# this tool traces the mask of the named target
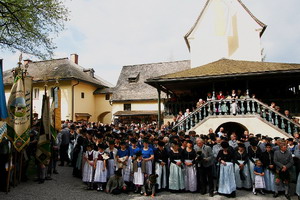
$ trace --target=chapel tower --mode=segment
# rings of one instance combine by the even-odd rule
[[[236,60],[257,61],[262,61],[260,39],[267,26],[256,18],[244,4],[241,0],[207,0],[207,1],[203,9],[195,23],[189,31],[184,37],[191,55],[191,67],[197,67],[224,58]]]

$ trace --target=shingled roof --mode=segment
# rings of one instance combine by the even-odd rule
[[[243,61],[226,59],[222,59],[199,67],[198,67],[178,72],[165,75],[147,80],[147,82],[166,81],[184,79],[203,79],[214,78],[235,76],[244,75],[251,75],[268,74],[288,72],[290,73],[295,72],[300,72],[300,64],[281,63],[265,62],[247,61]]]
[[[200,13],[196,21],[188,32],[184,37],[185,40],[189,50],[190,50],[190,45],[188,39],[188,38],[192,33],[196,27],[203,15],[209,4],[212,0],[207,0],[207,1],[204,6],[204,7]],[[260,36],[262,36],[264,32],[267,27],[267,25],[262,22],[257,18],[253,15],[253,14],[246,6],[241,0],[237,0],[238,2],[246,11],[255,21],[257,23],[262,27],[262,29],[260,33]]]
[[[165,75],[171,73],[178,72],[183,70],[190,69],[190,60],[183,60],[185,61],[166,62],[146,64],[125,66],[123,67],[116,86],[113,93],[112,101],[141,100],[150,100],[157,99],[157,90],[149,85],[145,83],[145,80],[155,77]],[[138,73],[137,82],[130,82],[128,79],[134,77],[131,75],[137,75]],[[162,92],[162,98],[165,98],[167,96]]]
[[[85,82],[90,83],[102,88],[111,86],[111,84],[97,76],[92,77],[87,73],[84,72],[84,68],[76,64],[67,58],[63,58],[59,59],[55,59],[43,61],[29,62],[28,72],[29,76],[33,77],[34,82],[42,81],[46,78],[49,80],[55,80],[57,77],[60,80],[80,80]],[[11,85],[13,82],[13,76],[11,70],[8,70],[3,72],[4,85]]]

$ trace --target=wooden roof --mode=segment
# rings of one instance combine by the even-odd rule
[[[119,111],[117,112],[113,115],[118,116],[142,116],[153,115],[157,115],[158,113],[158,111]]]
[[[102,88],[105,87],[111,87],[112,85],[101,78],[97,76],[92,77],[87,73],[83,71],[86,69],[76,64],[67,58],[63,58],[59,59],[55,59],[43,61],[29,62],[28,72],[29,76],[33,77],[34,82],[44,81],[46,77],[49,81],[54,80],[57,78],[60,80],[80,80],[97,86]],[[12,85],[13,81],[13,75],[10,69],[3,72],[4,85]]]
[[[282,73],[286,72],[287,73],[300,72],[300,64],[284,63],[263,62],[247,61],[243,61],[224,59],[222,59],[217,61],[198,67],[178,72],[169,74],[162,76],[146,80],[149,82],[156,82],[176,80],[191,79],[202,79],[226,77],[248,75],[271,74],[278,73]]]

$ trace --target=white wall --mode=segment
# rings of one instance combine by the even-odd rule
[[[260,37],[259,35],[261,28],[254,20],[236,0],[212,0],[205,11],[193,32],[188,38],[190,44],[191,58],[191,67],[197,67],[223,58],[239,60],[260,61],[262,57],[261,54]],[[231,2],[229,4],[223,2]]]
[[[194,130],[195,130],[197,134],[208,134],[208,130],[211,128],[215,131],[219,126],[225,123],[230,122],[234,122],[242,124],[244,126],[248,129],[249,133],[267,135],[270,137],[276,137],[287,138],[288,136],[287,134],[283,134],[278,130],[269,125],[261,120],[254,116],[246,116],[242,117],[229,117],[227,118],[211,117],[206,121],[205,121],[200,125],[195,127]]]

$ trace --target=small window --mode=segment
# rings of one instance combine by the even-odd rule
[[[105,100],[110,100],[110,94],[106,94],[105,96]]]
[[[34,88],[33,99],[38,100],[39,98],[39,88]]]
[[[131,104],[124,104],[124,111],[131,111]]]
[[[81,93],[81,98],[84,99],[84,92]]]
[[[135,73],[137,74],[133,74],[129,75],[128,80],[129,83],[137,83],[139,79],[139,73]]]

